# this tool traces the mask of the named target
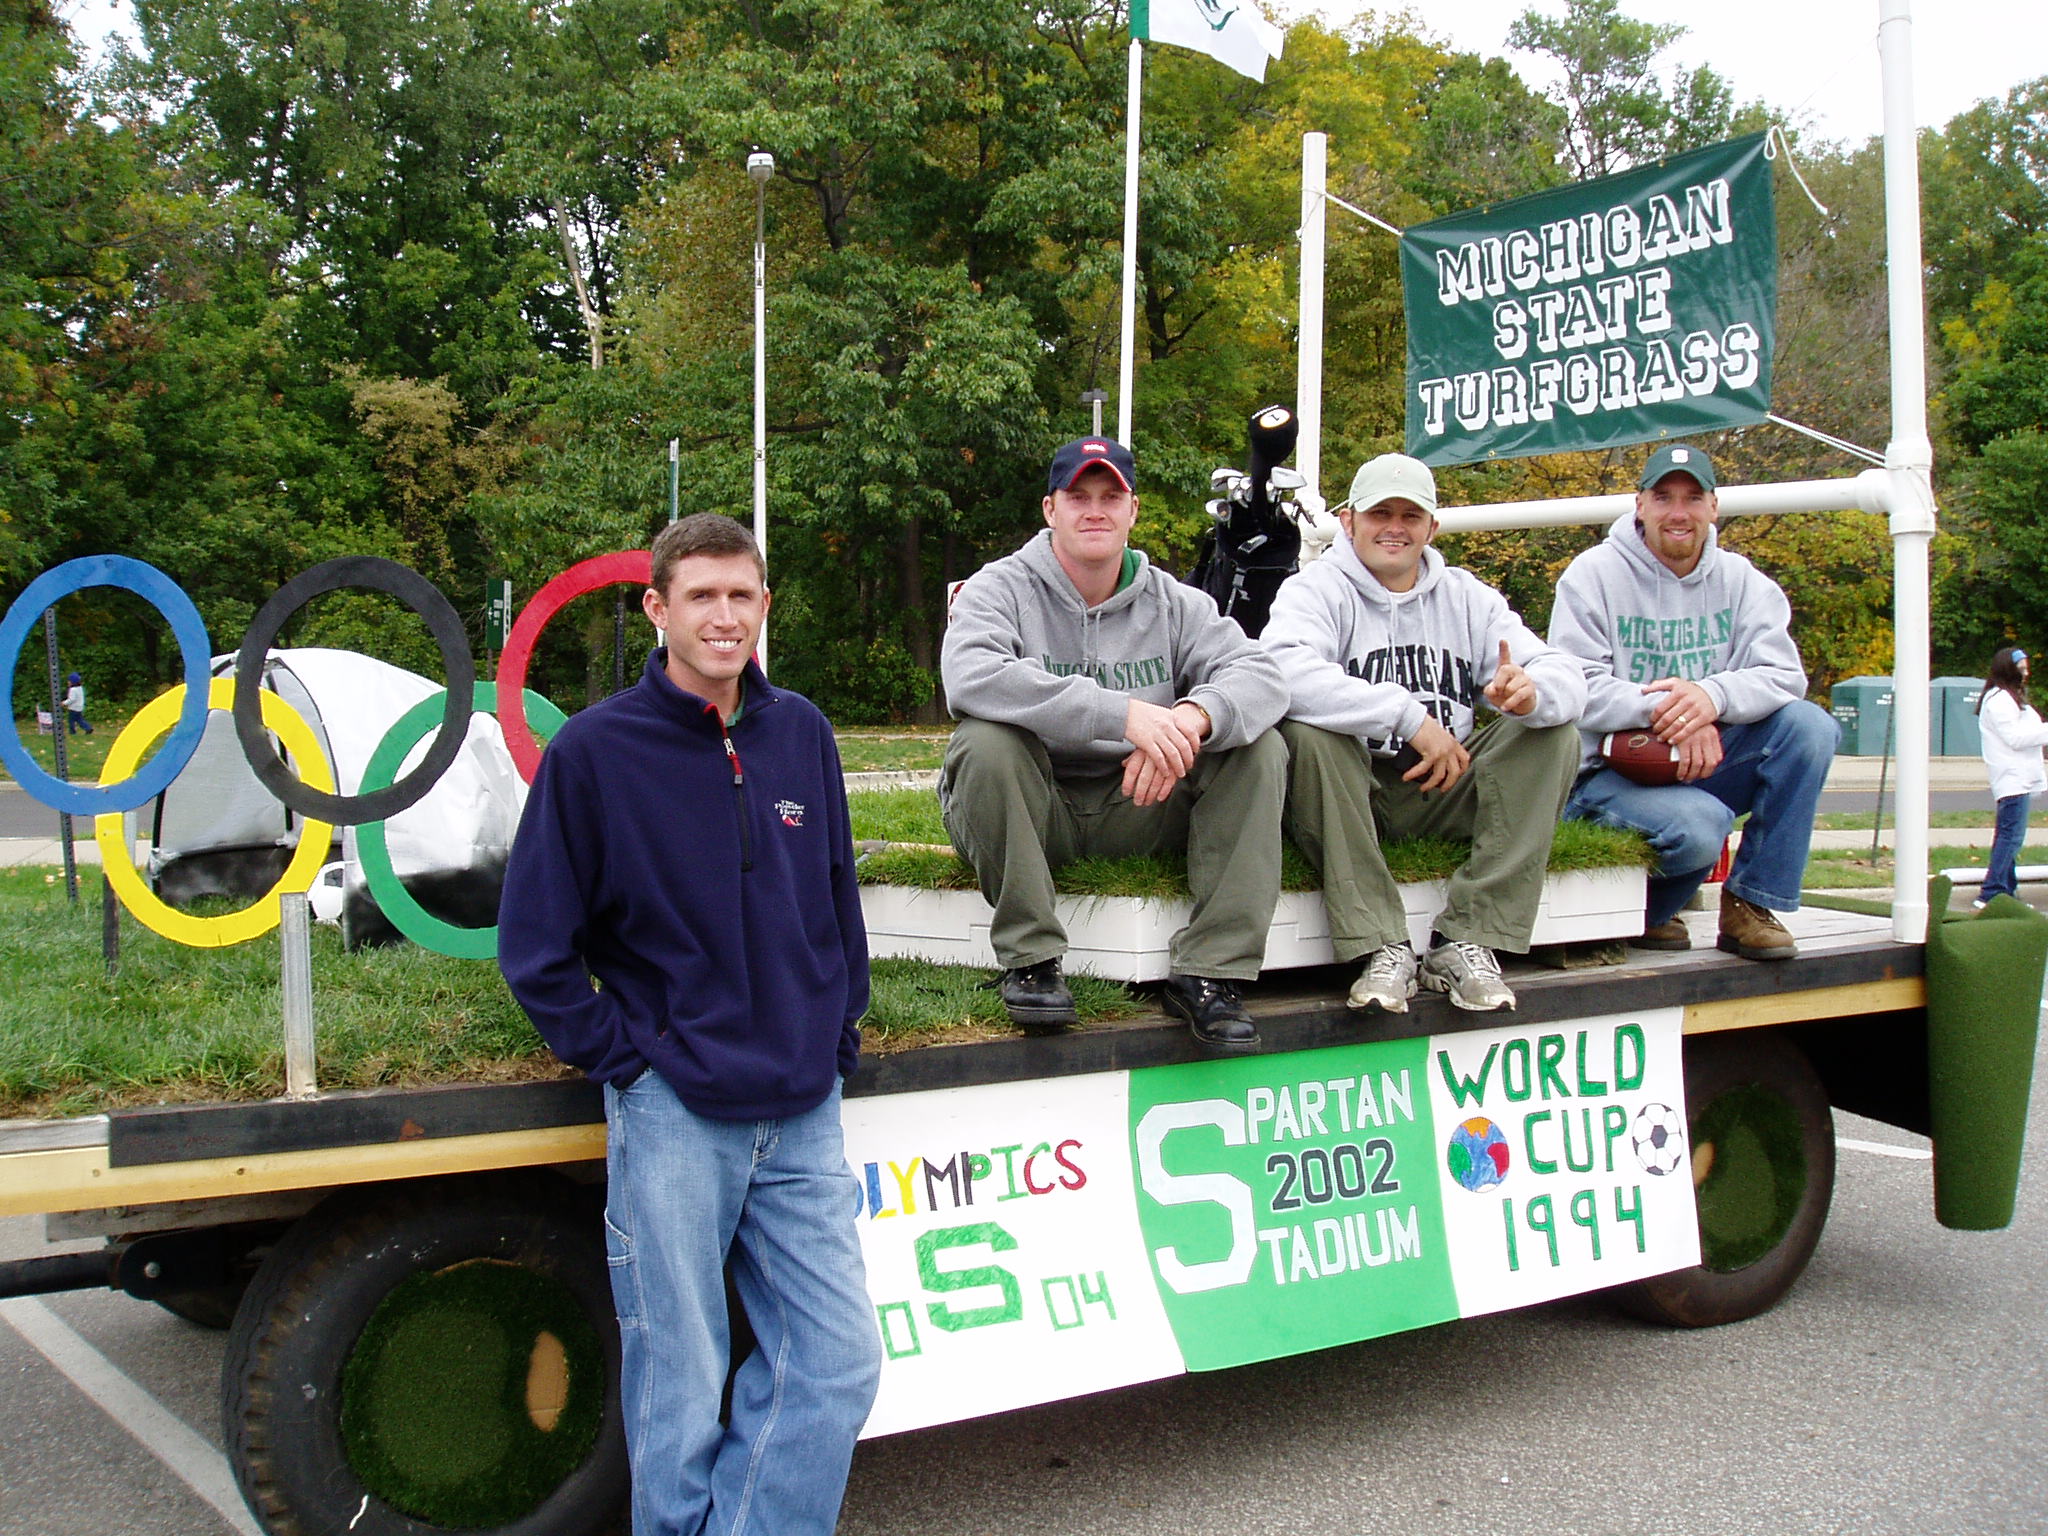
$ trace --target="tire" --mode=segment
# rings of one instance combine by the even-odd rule
[[[305,1216],[271,1251],[248,1289],[230,1333],[223,1371],[223,1428],[243,1496],[276,1536],[425,1536],[457,1530],[512,1536],[597,1536],[622,1525],[629,1481],[618,1399],[618,1344],[596,1195],[550,1175],[487,1175],[344,1191]]]
[[[1623,1309],[1648,1321],[1679,1327],[1710,1327],[1751,1318],[1773,1307],[1794,1285],[1817,1247],[1831,1201],[1835,1170],[1834,1123],[1824,1087],[1805,1055],[1784,1036],[1759,1029],[1694,1037],[1686,1042],[1686,1099],[1701,1236],[1702,1264],[1618,1288],[1611,1294]]]

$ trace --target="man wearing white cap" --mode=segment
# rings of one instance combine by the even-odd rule
[[[1336,957],[1367,961],[1348,998],[1352,1007],[1404,1012],[1419,982],[1475,1012],[1515,1007],[1494,950],[1526,951],[1537,912],[1555,822],[1570,787],[1579,751],[1575,723],[1586,694],[1578,665],[1531,632],[1500,594],[1429,547],[1437,530],[1435,485],[1428,466],[1405,455],[1387,453],[1361,466],[1339,515],[1347,538],[1281,588],[1263,637],[1288,683],[1291,703],[1282,729],[1292,755],[1287,821],[1294,839],[1320,871]],[[1467,839],[1471,854],[1450,880],[1427,955],[1418,959],[1409,940],[1402,899],[1379,845],[1383,836]],[[1496,716],[1478,724],[1474,710],[1483,700]]]
[[[1721,898],[1718,947],[1756,961],[1792,958],[1795,942],[1773,911],[1798,908],[1815,810],[1839,737],[1829,713],[1805,699],[1806,675],[1791,635],[1789,603],[1777,583],[1716,541],[1717,479],[1710,457],[1698,447],[1671,443],[1653,452],[1640,479],[1635,510],[1614,522],[1604,542],[1574,559],[1558,583],[1550,639],[1582,664],[1587,680],[1583,765],[1566,814],[1643,833],[1656,856],[1639,948],[1684,951],[1691,941],[1679,913],[1713,867],[1738,815],[1750,816]],[[1605,763],[1600,746],[1604,734],[1647,730],[1677,751],[1676,783],[1643,784]]]

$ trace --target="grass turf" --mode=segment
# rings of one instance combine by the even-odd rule
[[[170,942],[122,915],[119,969],[110,978],[101,960],[98,883],[85,881],[77,908],[67,904],[61,880],[40,869],[0,870],[0,922],[11,937],[0,951],[0,1117],[75,1115],[149,1104],[262,1099],[284,1090],[278,939],[272,934],[229,949],[200,950]],[[529,1080],[566,1075],[510,996],[494,963],[439,956],[409,945],[346,953],[335,929],[314,925],[312,951],[319,1087],[323,1090]],[[873,962],[873,1004],[863,1026],[871,1050],[898,1050],[928,1041],[1012,1033],[985,970],[889,958]],[[1135,1014],[1144,1006],[1116,983],[1075,976],[1073,986],[1083,1020],[1102,1021]]]
[[[973,873],[950,848],[934,791],[917,789],[859,791],[849,796],[855,839],[893,844],[862,856],[859,875],[863,883],[955,890],[975,890]],[[1174,899],[1187,896],[1184,862],[1174,858],[1084,859],[1055,872],[1056,887],[1066,894]],[[1548,866],[1552,874],[1613,867],[1648,867],[1651,857],[1646,843],[1635,834],[1571,820],[1558,826]],[[1387,865],[1396,880],[1405,883],[1448,878],[1468,857],[1468,845],[1442,839],[1414,839],[1386,844]],[[1311,891],[1320,888],[1314,869],[1291,843],[1284,848],[1282,886],[1287,891]]]

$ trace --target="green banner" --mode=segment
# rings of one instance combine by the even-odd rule
[[[1439,1156],[1427,1075],[1430,1041],[1412,1040],[1131,1073],[1130,1107],[1139,1217],[1169,1319],[1189,1369],[1213,1369],[1433,1324],[1459,1315],[1436,1171]]]
[[[1754,423],[1769,412],[1777,282],[1775,218],[1765,134],[1757,134],[1670,158],[1647,167],[1410,227],[1399,240],[1407,330],[1406,451],[1432,465],[1624,445]]]

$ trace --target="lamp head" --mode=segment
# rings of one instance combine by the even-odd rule
[[[775,167],[774,157],[767,152],[755,151],[748,155],[746,163],[747,172],[752,180],[759,184],[765,185],[772,175]]]

